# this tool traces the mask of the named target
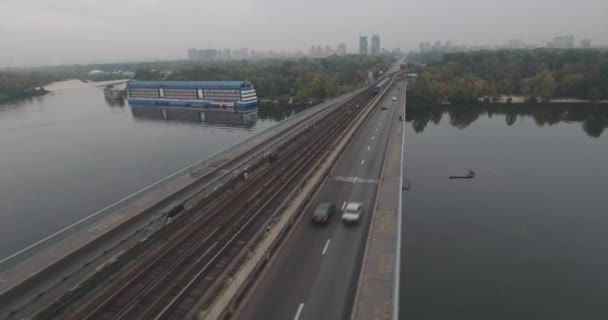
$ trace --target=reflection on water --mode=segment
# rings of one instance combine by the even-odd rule
[[[306,105],[289,105],[285,106],[275,105],[263,105],[256,109],[246,113],[240,112],[229,112],[192,108],[156,106],[142,106],[130,105],[133,117],[136,121],[161,123],[168,124],[181,124],[199,126],[201,125],[250,129],[254,128],[258,120],[275,122],[279,122],[293,116],[309,107]]]
[[[104,97],[105,101],[108,105],[112,107],[116,107],[121,108],[125,106],[125,102],[124,99],[114,99],[106,97]]]
[[[450,119],[449,123],[454,127],[461,129],[465,129],[483,115],[490,117],[497,116],[503,116],[505,120],[506,125],[511,126],[517,122],[519,118],[532,118],[538,126],[542,126],[546,125],[551,126],[561,122],[573,122],[582,124],[582,129],[591,137],[597,138],[601,136],[604,131],[608,126],[608,110],[605,106],[583,105],[529,105],[525,106],[509,105],[502,105],[500,106],[445,107],[409,107],[406,116],[406,121],[411,123],[415,132],[423,132],[426,127],[429,123],[439,124],[444,114],[448,115]]]
[[[258,115],[257,109],[247,113],[239,112],[212,111],[210,110],[189,108],[175,107],[147,106],[139,106],[131,105],[132,115],[136,121],[151,121],[165,123],[173,123],[199,125],[202,124],[222,126],[232,127],[251,128],[255,126]]]

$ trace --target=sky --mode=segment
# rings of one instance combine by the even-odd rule
[[[544,44],[557,35],[574,35],[577,43],[584,38],[591,38],[594,45],[608,45],[608,0],[423,0],[196,0],[0,0],[0,67],[149,60],[154,59],[184,59],[188,48],[236,48],[245,47],[258,50],[293,51],[300,50],[307,52],[310,45],[329,45],[334,48],[340,42],[346,43],[348,51],[356,51],[359,34],[380,34],[382,47],[391,49],[399,47],[403,50],[416,50],[420,41],[450,41],[459,45],[496,45],[505,43],[510,39],[521,39],[530,44]]]

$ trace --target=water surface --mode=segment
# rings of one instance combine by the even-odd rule
[[[405,192],[404,203],[401,297],[401,319],[608,319],[608,231],[608,108],[576,105],[572,106],[514,106],[462,108],[408,108],[405,157],[405,171],[412,188]],[[449,180],[447,176],[467,174],[469,168],[477,173],[473,180]]]
[[[261,107],[257,115],[239,122],[238,118],[212,115],[202,121],[198,113],[186,110],[173,109],[164,114],[159,108],[143,109],[105,100],[101,88],[84,88],[58,92],[9,105],[0,106],[0,220],[0,259],[27,246],[144,187],[274,125],[279,121],[300,111],[304,107]]]

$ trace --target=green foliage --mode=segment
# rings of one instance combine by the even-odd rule
[[[55,79],[52,76],[44,73],[36,72],[27,72],[23,73],[17,72],[0,72],[0,103],[3,103],[16,100],[30,97],[44,94],[46,92],[41,87]]]
[[[432,79],[430,74],[426,73],[420,75],[416,81],[409,86],[407,93],[407,97],[408,103],[417,104],[427,104],[431,105],[440,104],[444,100],[444,96],[442,92],[442,88],[440,84],[436,80]]]
[[[540,97],[542,102],[548,102],[555,94],[557,87],[556,83],[550,71],[546,70],[541,73],[533,77],[527,78],[522,81],[522,92],[529,95],[533,98]]]
[[[452,80],[450,88],[451,88],[451,92],[449,97],[449,101],[456,104],[464,104],[468,105],[476,103],[485,85],[485,81],[477,77],[466,76],[464,77],[457,77]]]
[[[439,61],[433,62],[419,70],[419,78],[433,79],[442,89],[443,96],[453,103],[466,104],[476,103],[481,95],[496,95],[527,94],[532,101],[537,97],[546,102],[555,97],[589,99],[593,97],[595,101],[608,98],[608,51],[599,49],[549,49],[544,48],[529,50],[508,50],[464,52],[444,54]],[[435,91],[429,91],[427,82],[424,86],[411,85],[408,94],[421,100],[435,100]],[[425,97],[428,93],[432,96]]]
[[[377,56],[362,56],[358,55],[340,56],[335,55],[322,59],[313,59],[305,58],[294,60],[265,60],[246,63],[240,62],[220,62],[213,64],[191,66],[190,68],[169,70],[173,72],[165,75],[165,79],[170,80],[231,80],[238,79],[249,80],[255,85],[259,97],[266,99],[276,99],[293,96],[296,101],[305,103],[329,98],[355,89],[363,85],[369,71],[385,70],[391,61],[387,57]],[[135,78],[141,80],[156,80],[163,77],[160,73],[142,70],[136,72]]]
[[[598,87],[594,87],[588,90],[590,91],[587,94],[587,99],[588,99],[593,102],[597,102],[601,97],[601,92]]]
[[[273,99],[293,97],[300,102],[316,101],[354,90],[362,86],[367,76],[367,72],[385,70],[394,59],[386,56],[364,56],[358,55],[338,56],[334,55],[323,59],[314,58],[286,59],[214,61],[167,61],[60,66],[12,69],[8,72],[0,72],[0,102],[10,101],[44,93],[34,89],[54,81],[73,79],[100,81],[125,78],[119,71],[135,73],[134,79],[148,80],[248,80],[253,82],[260,98]],[[88,74],[92,70],[102,70],[104,74]]]

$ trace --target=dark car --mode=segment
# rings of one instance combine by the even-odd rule
[[[310,218],[312,222],[319,223],[323,224],[328,222],[331,216],[332,216],[335,211],[335,205],[332,203],[326,202],[322,202],[324,203],[319,203]]]

